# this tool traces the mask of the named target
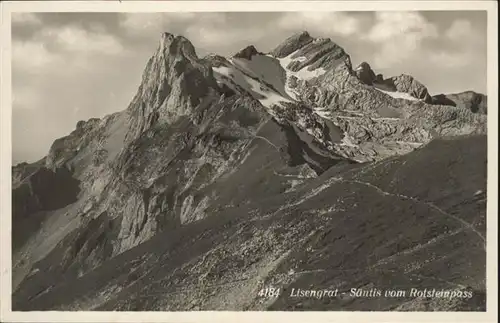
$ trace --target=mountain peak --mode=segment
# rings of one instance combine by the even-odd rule
[[[235,58],[243,58],[249,60],[251,60],[251,57],[255,55],[260,54],[260,52],[256,49],[254,45],[249,45],[232,56]]]
[[[299,32],[292,36],[293,37],[302,38],[306,39],[304,38],[312,38],[309,33],[309,32],[305,30],[300,32]]]
[[[285,57],[297,50],[310,43],[314,40],[307,31],[303,31],[293,35],[288,38],[282,43],[275,48],[272,52],[273,56],[280,58]]]
[[[285,59],[287,67],[293,72],[297,72],[307,67],[308,72],[320,68],[324,71],[330,70],[332,71],[341,66],[345,67],[348,71],[352,69],[350,59],[342,47],[338,45],[329,38],[317,38],[313,37],[306,31],[302,31],[291,36],[273,50],[270,54],[276,58],[281,59]]]
[[[371,67],[367,62],[363,62],[359,64],[355,70],[355,72],[358,78],[364,83],[370,85],[376,80],[376,76]]]
[[[185,37],[165,32],[161,35],[158,49],[148,62],[144,70],[141,83],[137,93],[129,107],[132,121],[125,140],[134,139],[151,126],[157,122],[175,122],[179,117],[192,114],[193,111],[208,94],[211,88],[216,86],[210,67],[205,65],[202,59],[198,58],[193,44]]]
[[[188,39],[181,35],[176,35],[166,32],[161,33],[160,42],[158,50],[159,54],[176,55],[180,54],[184,56],[189,56],[197,58],[195,47],[193,45]]]
[[[176,37],[172,34],[168,32],[162,32],[161,36],[161,40],[164,41],[172,40],[172,39]]]

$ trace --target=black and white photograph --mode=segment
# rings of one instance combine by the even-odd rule
[[[12,312],[171,312],[485,312],[492,293],[487,287],[487,247],[498,242],[487,238],[490,227],[491,198],[490,181],[497,181],[496,174],[490,174],[489,141],[499,133],[488,120],[492,115],[497,119],[497,92],[491,93],[488,73],[498,68],[488,60],[490,12],[486,9],[468,10],[413,10],[371,9],[349,11],[332,5],[329,11],[315,11],[311,2],[300,11],[288,11],[278,2],[275,10],[205,11],[134,12],[82,11],[10,12],[11,106],[1,106],[11,112],[8,161],[2,160],[2,187],[6,180],[10,210],[2,208],[2,221],[9,217],[9,238],[10,304]]]

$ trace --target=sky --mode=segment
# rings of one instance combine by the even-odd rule
[[[314,37],[327,37],[344,48],[349,55],[354,66],[364,61],[368,62],[376,73],[382,73],[386,77],[408,73],[427,86],[431,94],[454,93],[469,90],[486,93],[487,50],[486,11],[414,11],[410,12],[288,12],[178,13],[12,13],[12,88],[13,94],[12,119],[12,160],[14,165],[22,161],[33,162],[45,156],[54,140],[70,133],[78,121],[103,116],[126,108],[137,90],[147,61],[157,47],[162,31],[185,36],[193,43],[199,56],[214,53],[226,56],[231,55],[248,45],[254,45],[261,53],[270,51],[285,39],[295,33],[306,30]]]

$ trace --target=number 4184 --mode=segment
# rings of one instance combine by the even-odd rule
[[[261,297],[278,297],[280,294],[280,288],[269,287],[261,289],[258,293],[258,296]]]

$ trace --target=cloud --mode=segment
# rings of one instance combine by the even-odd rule
[[[138,14],[130,13],[126,13],[122,15],[121,26],[131,33],[137,34],[141,34],[151,32],[159,31],[165,23],[165,14],[159,13],[150,13]]]
[[[185,36],[192,41],[200,52],[210,52],[220,54],[221,52],[217,50],[217,47],[229,47],[233,48],[237,46],[238,49],[253,43],[264,37],[267,33],[267,31],[260,28],[238,28],[228,29],[220,26],[206,25],[191,25],[185,29]]]
[[[12,46],[12,61],[13,69],[32,73],[41,68],[49,70],[55,67],[60,67],[63,63],[66,69],[72,66],[80,66],[85,61],[90,64],[89,58],[94,55],[118,55],[126,52],[126,50],[117,38],[109,34],[92,32],[77,26],[65,26],[60,28],[52,27],[41,28],[36,35],[34,35],[29,39],[13,39]],[[66,59],[62,61],[64,56]]]
[[[474,32],[473,31],[471,22],[466,20],[460,19],[459,20],[455,20],[449,28],[445,33],[445,36],[450,39],[454,41],[458,41],[462,39],[466,39],[472,37]]]
[[[383,68],[405,64],[407,66],[414,64],[424,67],[426,65],[436,70],[463,68],[470,65],[472,61],[481,56],[480,52],[485,50],[485,43],[481,43],[484,38],[478,31],[474,29],[471,21],[464,19],[456,19],[451,21],[448,27],[442,26],[441,33],[436,24],[429,21],[420,12],[381,12],[375,14],[375,23],[365,39],[376,45],[373,62],[376,67]]]
[[[12,47],[12,65],[14,70],[18,69],[26,71],[32,71],[46,66],[56,59],[57,55],[48,51],[45,44],[41,42],[13,42]]]
[[[268,30],[262,27],[260,23],[248,19],[245,13],[235,13],[231,14],[218,12],[200,13],[181,12],[183,13],[148,13],[144,14],[128,13],[122,15],[121,25],[127,31],[125,35],[133,37],[139,42],[143,42],[147,38],[149,43],[157,44],[161,32],[168,32],[188,38],[194,45],[199,55],[203,55],[211,52],[221,54],[227,54],[237,46],[244,46],[259,40],[268,35]]]
[[[435,52],[430,52],[428,56],[431,64],[439,66],[442,68],[460,68],[468,65],[469,61],[472,57],[472,53],[470,51],[464,52],[456,52],[439,51]]]
[[[37,93],[28,87],[18,87],[14,89],[12,96],[12,101],[13,109],[18,110],[16,109],[21,109],[32,110],[36,109],[40,98]]]
[[[128,31],[134,33],[139,33],[155,31],[161,30],[164,27],[175,22],[190,22],[194,21],[197,16],[197,13],[186,12],[181,13],[139,13],[141,14],[133,13],[126,13],[122,14],[121,26],[125,28]]]
[[[418,12],[375,12],[375,23],[363,39],[371,42],[375,44],[377,49],[374,56],[374,63],[377,67],[384,68],[403,61],[414,55],[416,51],[420,49],[424,40],[436,38],[439,36],[437,27]]]
[[[177,29],[181,30],[187,27],[200,27],[208,24],[209,23],[220,26],[225,24],[225,13],[204,13],[180,12],[178,13],[125,13],[121,14],[120,26],[125,29],[127,33],[135,36],[150,37],[159,37],[159,33],[167,31],[168,33],[172,29]]]
[[[41,35],[41,38],[54,44],[64,51],[76,52],[84,55],[97,52],[106,55],[115,55],[124,51],[124,48],[118,40],[118,39],[109,34],[92,32],[75,26],[67,26],[62,28],[49,28],[44,30]]]
[[[410,36],[414,39],[423,39],[427,37],[437,37],[438,35],[437,29],[435,25],[429,22],[418,12],[375,12],[375,22],[368,35],[368,39],[375,42],[381,42],[393,40],[395,37],[401,39]]]
[[[12,43],[13,97],[13,109],[38,109],[49,100],[55,100],[47,97],[47,86],[42,82],[57,82],[62,80],[61,87],[69,83],[66,79],[79,77],[90,74],[98,74],[97,69],[105,70],[107,66],[99,66],[104,56],[114,57],[126,54],[126,50],[114,36],[103,33],[94,33],[77,26],[65,26],[60,28],[50,27],[40,28],[39,32],[30,39],[18,40],[14,39]],[[30,15],[17,16],[17,21],[26,21],[30,23],[36,20],[36,16]]]
[[[474,29],[470,21],[462,19],[458,19],[453,21],[448,29],[444,33],[443,41],[447,41],[449,45],[446,49],[442,49],[431,51],[428,54],[429,58],[432,63],[444,68],[460,68],[471,65],[471,62],[477,61],[482,55],[483,50],[486,46],[485,35],[482,35],[479,31]],[[487,56],[482,57],[484,60]]]
[[[141,58],[135,51],[125,46],[117,36],[98,28],[99,24],[88,26],[74,23],[68,24],[44,23],[38,14],[16,15],[12,25],[13,30],[12,47],[12,96],[13,118],[13,160],[18,161],[24,160],[33,161],[46,154],[53,141],[71,131],[78,120],[104,115],[126,107],[132,93],[136,87],[135,78],[140,79],[140,71],[132,64]],[[109,93],[122,91],[124,93],[119,100],[109,99]],[[134,77],[123,77],[123,65]]]
[[[360,17],[356,17],[344,12],[301,12],[295,13],[285,13],[277,23],[278,27],[288,30],[296,30],[298,29],[307,30],[313,33],[327,34],[331,34],[345,36],[350,36],[356,34],[361,31],[362,22],[360,21]]]

